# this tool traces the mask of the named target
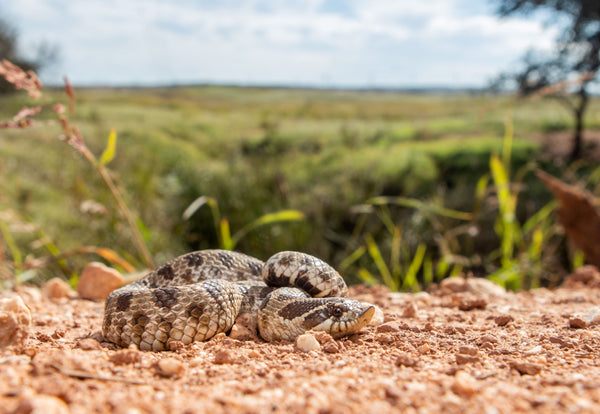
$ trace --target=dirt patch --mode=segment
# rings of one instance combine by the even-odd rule
[[[0,412],[87,413],[237,412],[244,413],[279,412],[338,413],[361,412],[516,412],[600,412],[600,316],[600,290],[577,278],[566,288],[516,293],[508,293],[483,283],[453,279],[431,293],[391,294],[383,288],[353,287],[350,295],[378,304],[384,311],[383,325],[370,326],[352,337],[335,341],[324,335],[314,335],[321,343],[317,350],[302,352],[293,344],[240,341],[221,335],[207,342],[183,346],[174,352],[157,353],[117,348],[103,341],[99,331],[103,312],[103,304],[75,298],[48,299],[36,288],[21,288],[16,292],[4,292],[5,296],[19,294],[31,311],[32,322],[27,339],[0,352]]]

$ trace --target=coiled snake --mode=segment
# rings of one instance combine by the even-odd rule
[[[326,331],[336,338],[354,333],[369,323],[375,311],[372,305],[345,298],[348,292],[346,284],[336,271],[320,259],[299,252],[280,252],[271,257],[266,263],[241,253],[221,250],[202,250],[177,257],[134,283],[113,291],[106,300],[102,334],[106,339],[120,346],[137,345],[141,350],[168,351],[172,342],[190,343],[209,339],[218,333],[229,331],[239,315],[247,313],[257,320],[259,335],[266,341],[291,341],[307,330]]]

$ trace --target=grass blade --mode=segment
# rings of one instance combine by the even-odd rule
[[[393,291],[398,291],[398,283],[393,279],[388,267],[385,262],[377,245],[372,237],[369,235],[365,237],[365,241],[367,245],[367,250],[374,262],[382,277],[384,284],[388,287]]]
[[[21,273],[21,271],[19,268],[23,263],[21,251],[19,249],[6,223],[2,221],[0,223],[0,232],[1,232],[6,244],[10,250],[13,261],[15,265],[15,274],[17,275]]]
[[[345,271],[348,267],[354,263],[363,256],[366,251],[365,247],[364,246],[360,246],[341,262],[338,267],[339,267],[340,271]]]
[[[115,129],[112,127],[107,141],[107,145],[100,158],[99,163],[100,166],[104,166],[110,162],[114,159],[116,153],[116,149],[117,135]]]
[[[378,205],[383,205],[392,204],[404,207],[414,208],[422,211],[460,220],[470,221],[472,218],[472,213],[458,211],[440,206],[422,202],[421,200],[404,197],[395,197],[379,196],[367,200],[367,204]]]
[[[404,290],[410,289],[414,291],[419,290],[419,286],[417,278],[418,271],[421,268],[426,251],[426,246],[424,243],[420,243],[418,246],[416,251],[405,275],[403,279],[402,288]]]
[[[358,277],[364,282],[368,285],[373,286],[371,285],[376,285],[379,283],[376,279],[368,270],[364,268],[360,268],[358,272]]]
[[[220,222],[219,229],[219,237],[221,241],[221,248],[225,250],[231,250],[235,247],[235,243],[233,242],[231,237],[230,230],[229,222],[226,218],[222,218]]]
[[[250,232],[261,226],[284,222],[297,221],[303,220],[305,217],[303,213],[297,210],[282,210],[280,211],[266,214],[249,223],[236,232],[232,238],[232,242],[234,246],[245,236]]]

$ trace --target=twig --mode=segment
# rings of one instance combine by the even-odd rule
[[[76,370],[72,370],[64,368],[54,363],[49,364],[62,374],[72,377],[82,379],[94,379],[108,381],[115,381],[138,385],[145,385],[146,382],[138,380],[125,378],[115,377],[89,373],[87,372]]]

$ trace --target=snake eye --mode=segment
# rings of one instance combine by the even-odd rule
[[[344,311],[343,310],[340,306],[334,306],[332,309],[332,314],[337,317],[341,316],[342,315]]]

